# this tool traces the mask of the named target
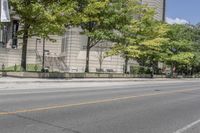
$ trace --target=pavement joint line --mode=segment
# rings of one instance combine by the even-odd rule
[[[100,85],[99,87],[98,85],[95,90],[92,88],[94,87],[83,87],[88,89],[72,89],[77,87],[71,87],[70,89],[60,88],[58,88],[62,90],[54,90],[52,89],[48,91],[45,91],[45,89],[36,89],[40,91],[35,92],[29,91],[31,92],[27,92],[11,93],[2,93],[2,94],[0,93],[0,96],[11,95],[19,95],[23,94],[21,95],[28,94],[38,94],[51,93],[60,92],[58,93],[63,92],[79,92],[92,91],[100,91],[104,90],[105,91],[109,91],[113,89],[113,88],[101,89]],[[122,88],[123,87],[119,86],[115,86],[114,85],[114,89],[118,90],[122,90]],[[11,90],[9,89],[0,89],[0,92],[3,91],[13,91],[11,88]],[[162,87],[159,85],[155,85],[157,86],[151,86],[154,87]],[[142,88],[142,86],[138,86],[140,87],[137,87],[137,89]],[[162,91],[162,89],[158,90],[153,90],[156,91]],[[28,90],[26,89],[17,89],[20,90]],[[147,89],[142,89],[145,90],[149,90],[149,88]],[[123,88],[124,89],[130,89],[128,88]],[[111,86],[106,86],[109,87],[113,87]],[[199,87],[197,86],[192,86],[195,87]],[[35,89],[34,87],[33,89]],[[66,90],[63,90],[64,89]]]
[[[11,115],[15,115],[21,113],[28,113],[35,112],[46,111],[51,110],[64,108],[75,107],[79,106],[88,105],[104,103],[112,102],[116,101],[120,101],[125,100],[138,98],[145,97],[161,95],[177,93],[184,92],[188,92],[193,91],[200,90],[199,88],[197,89],[185,89],[173,91],[164,92],[160,92],[147,94],[132,96],[120,97],[115,98],[107,99],[92,101],[85,102],[79,103],[70,104],[58,105],[46,107],[37,108],[29,109],[19,110],[11,112],[0,112],[0,116]],[[176,132],[174,133],[178,133],[180,132]]]
[[[200,123],[200,119],[196,121],[191,123],[180,129],[179,129],[175,132],[173,133],[183,133],[196,125]]]
[[[8,81],[4,82],[0,81],[0,84],[14,83],[17,84],[15,83],[19,84],[23,84],[36,83],[75,83],[79,82],[82,83],[93,82],[97,82],[101,83],[106,82],[142,82],[146,81],[144,82],[159,81],[164,81],[162,80],[101,80],[97,81],[99,80],[89,81],[90,80],[86,81],[10,81],[12,82]]]
[[[13,80],[9,80],[1,81],[0,79],[0,84],[15,83],[23,84],[25,83],[29,84],[27,83],[68,83],[72,82],[70,83],[85,82],[142,82],[146,81],[144,82],[159,81],[179,81],[183,80],[185,81],[189,81],[191,80],[183,79],[173,79],[165,78],[161,79],[157,78],[159,79],[154,78],[156,79],[146,78],[138,79],[132,78],[124,79],[113,78],[109,79],[89,79],[75,80],[71,79],[59,80],[17,80],[11,81]]]

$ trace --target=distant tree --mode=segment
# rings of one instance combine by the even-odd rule
[[[106,46],[108,42],[107,43],[103,42],[99,44],[98,44],[97,48],[97,52],[96,56],[98,60],[99,64],[99,71],[102,72],[103,72],[102,66],[104,61],[107,56],[106,55],[106,50],[108,50],[107,46]]]

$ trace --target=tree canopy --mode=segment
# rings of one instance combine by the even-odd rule
[[[177,24],[171,25],[155,20],[155,10],[146,5],[141,4],[140,0],[61,0],[9,0],[15,15],[19,16],[21,29],[17,34],[23,39],[22,52],[22,58],[21,65],[24,71],[26,68],[26,57],[28,38],[34,36],[38,36],[43,38],[50,39],[49,35],[58,34],[62,34],[68,26],[76,26],[82,28],[82,33],[88,37],[86,49],[86,61],[85,72],[89,72],[89,64],[90,50],[99,43],[107,41],[109,46],[113,46],[107,54],[108,56],[119,55],[125,59],[125,74],[127,71],[128,63],[130,59],[134,59],[142,66],[152,68],[156,70],[159,62],[161,62],[171,66],[171,69],[179,69],[187,66],[197,71],[200,64],[200,50],[199,52],[200,44],[200,24],[194,25],[179,25]]]
[[[26,71],[26,61],[28,37],[37,36],[45,38],[49,38],[50,33],[51,34],[56,34],[60,33],[64,30],[66,25],[71,24],[74,19],[73,17],[76,16],[76,8],[77,4],[75,1],[71,0],[39,0],[41,1],[35,0],[10,0],[10,3],[15,16],[19,16],[20,20],[19,19],[21,28],[18,33],[18,36],[22,36],[23,40],[22,51],[22,55],[21,66],[23,71]]]

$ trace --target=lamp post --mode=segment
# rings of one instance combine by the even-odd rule
[[[41,43],[41,39],[37,38],[36,41],[36,45],[35,49],[37,52],[38,48],[38,43]]]
[[[43,38],[43,53],[42,66],[42,70],[40,71],[45,72],[45,38]]]
[[[174,65],[175,65],[173,61],[171,64],[171,78],[175,77],[174,76]],[[174,54],[178,53],[177,52],[177,49],[176,48],[172,48],[173,55]]]

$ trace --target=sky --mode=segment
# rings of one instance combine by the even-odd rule
[[[169,23],[174,23],[185,24],[183,23],[198,24],[196,23],[200,22],[200,0],[166,0],[167,7],[166,8],[166,21]]]

